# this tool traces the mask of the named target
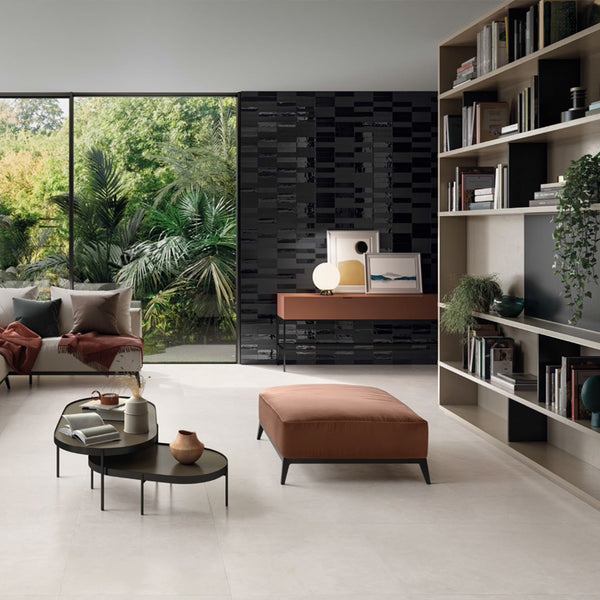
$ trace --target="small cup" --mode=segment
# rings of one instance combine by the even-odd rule
[[[119,395],[116,393],[110,392],[102,394],[98,390],[94,390],[91,394],[92,399],[98,399],[102,405],[114,405],[118,404],[119,400]]]

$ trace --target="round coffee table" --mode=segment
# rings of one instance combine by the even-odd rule
[[[228,461],[225,455],[217,451],[205,448],[200,458],[195,463],[188,465],[181,464],[173,458],[167,443],[158,443],[131,454],[105,457],[103,464],[100,456],[89,456],[88,462],[91,469],[109,476],[140,480],[141,484],[140,495],[140,513],[144,515],[144,483],[148,481],[163,482],[173,484],[190,484],[207,482],[225,476],[225,506],[228,507]]]
[[[104,510],[104,472],[101,467],[103,463],[108,457],[131,454],[156,444],[158,439],[158,428],[155,405],[148,401],[148,432],[143,434],[132,434],[124,432],[124,421],[109,421],[120,433],[120,439],[118,440],[90,446],[86,446],[77,439],[64,434],[59,430],[64,425],[62,417],[58,420],[54,433],[54,442],[56,446],[56,476],[60,477],[60,462],[59,457],[60,449],[74,453],[92,456],[98,459],[100,466],[99,471],[101,475],[101,510]],[[78,414],[82,412],[81,406],[93,398],[85,398],[67,404],[61,414]]]

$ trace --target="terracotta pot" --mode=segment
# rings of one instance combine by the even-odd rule
[[[195,432],[184,430],[179,430],[177,436],[174,441],[170,443],[169,447],[174,458],[179,462],[183,464],[191,464],[197,461],[203,453],[204,448],[204,444],[198,440]]]

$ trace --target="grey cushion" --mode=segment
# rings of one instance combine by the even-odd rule
[[[41,301],[19,298],[13,298],[14,320],[20,322],[28,328],[42,337],[55,337],[59,335],[58,317],[60,309],[61,300]]]
[[[73,326],[70,333],[94,331],[105,334],[119,334],[119,329],[117,323],[117,319],[119,304],[119,291],[109,295],[85,294],[74,292],[70,295],[73,311]]]
[[[130,308],[132,292],[132,288],[122,288],[112,291],[97,291],[71,290],[52,286],[50,290],[52,299],[61,298],[63,302],[61,308],[59,319],[59,327],[61,335],[70,331],[73,329],[73,312],[71,300],[71,294],[105,297],[110,296],[117,292],[120,294],[119,299],[119,306],[117,316],[117,325],[120,333],[132,334]]]

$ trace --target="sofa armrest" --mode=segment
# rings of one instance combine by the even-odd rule
[[[141,308],[134,308],[130,308],[131,320],[131,329],[134,336],[142,337],[142,321]]]

